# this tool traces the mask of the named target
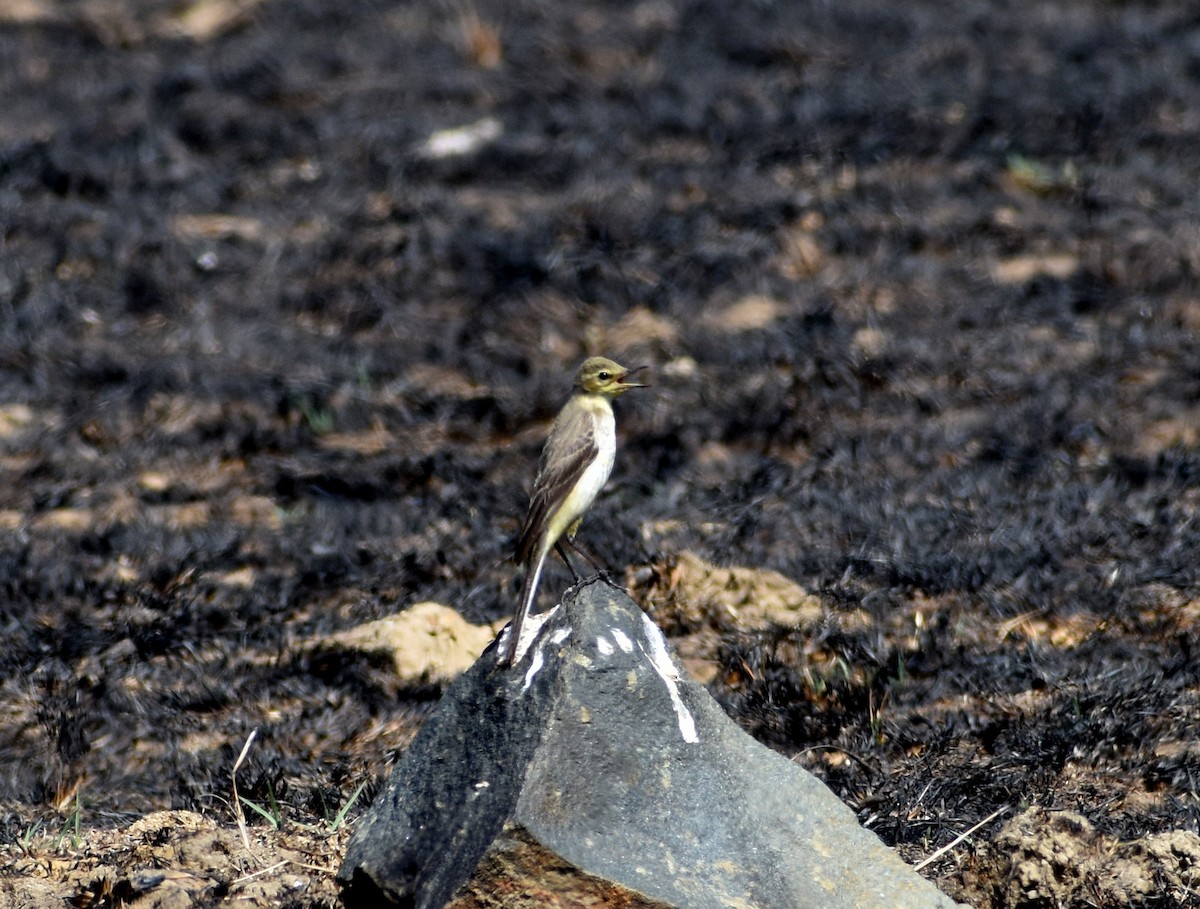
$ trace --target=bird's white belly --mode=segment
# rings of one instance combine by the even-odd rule
[[[610,409],[607,413],[595,414],[595,440],[598,450],[595,458],[582,475],[552,519],[548,539],[557,540],[587,511],[609,478],[614,464],[616,443],[615,434],[615,421]]]

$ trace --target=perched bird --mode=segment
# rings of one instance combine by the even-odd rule
[[[591,357],[582,364],[575,379],[574,392],[555,419],[542,455],[523,529],[516,550],[516,561],[526,566],[521,597],[498,665],[511,665],[515,659],[523,623],[533,603],[544,563],[551,549],[556,549],[564,560],[568,561],[560,543],[564,535],[572,542],[583,517],[612,472],[616,447],[615,422],[611,400],[629,389],[646,386],[628,380],[637,370],[630,370],[605,357]]]

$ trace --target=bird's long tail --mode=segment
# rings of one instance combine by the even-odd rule
[[[527,567],[523,582],[519,606],[509,627],[504,649],[498,661],[499,666],[511,666],[515,661],[523,625],[535,599],[540,578],[547,554],[548,548],[544,545],[539,545],[536,551],[536,556]]]

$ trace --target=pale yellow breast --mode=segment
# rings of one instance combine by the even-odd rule
[[[557,541],[586,513],[610,476],[614,464],[616,443],[615,430],[615,421],[611,405],[605,399],[588,397],[582,401],[593,421],[594,436],[598,451],[596,456],[550,519],[548,541]]]

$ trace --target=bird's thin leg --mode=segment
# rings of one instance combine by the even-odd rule
[[[605,582],[614,586],[611,577],[611,573],[605,566],[601,564],[586,550],[576,543],[570,538],[566,536],[565,540],[568,546],[587,561],[596,571],[599,577]]]
[[[575,584],[578,584],[582,579],[567,556],[566,552],[563,548],[561,541],[555,543],[555,549],[566,565],[571,573]],[[568,540],[572,548],[576,548],[573,543]]]

